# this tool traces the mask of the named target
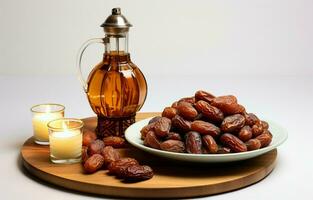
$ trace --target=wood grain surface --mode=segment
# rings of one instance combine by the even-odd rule
[[[126,183],[121,180],[107,174],[107,170],[101,170],[93,174],[84,174],[81,164],[53,164],[49,159],[49,146],[43,146],[35,144],[33,138],[29,138],[24,144],[21,150],[21,155],[25,168],[32,174],[41,179],[59,186],[77,191],[107,196],[137,198],[171,198],[188,197],[205,196],[229,191],[241,188],[250,185],[259,181],[268,175],[274,168],[277,155],[276,149],[264,155],[248,160],[238,162],[217,164],[199,164],[174,161],[163,159],[141,151],[130,146],[119,150],[123,156],[133,157],[137,159],[140,163],[149,165],[153,168],[155,175],[152,179],[135,183]],[[84,119],[85,124],[85,128],[94,129],[96,125],[96,117]],[[159,113],[137,113],[137,121],[149,117],[159,115]]]

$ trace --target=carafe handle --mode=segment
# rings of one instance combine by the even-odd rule
[[[78,77],[82,85],[85,92],[87,93],[88,85],[82,74],[81,64],[82,60],[83,54],[89,45],[96,43],[101,43],[105,45],[106,45],[106,38],[93,38],[88,40],[84,43],[83,44],[79,50],[77,57],[77,62],[78,72],[77,70]]]

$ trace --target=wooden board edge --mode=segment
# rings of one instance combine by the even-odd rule
[[[119,188],[107,186],[104,188],[99,185],[95,185],[74,181],[59,177],[51,175],[36,168],[35,168],[30,164],[21,156],[22,162],[27,171],[38,178],[60,187],[66,188],[75,191],[110,197],[137,198],[185,198],[205,196],[222,193],[228,192],[246,187],[250,185],[260,181],[269,175],[273,170],[275,166],[276,162],[277,151],[275,148],[275,160],[269,166],[263,167],[256,172],[239,180],[234,180],[227,182],[225,182],[211,186],[202,186],[188,187],[188,192],[186,192],[184,187],[172,188],[170,192],[166,189],[155,188],[151,189],[125,188]],[[120,191],[117,194],[116,191]],[[223,187],[219,186],[223,185]]]

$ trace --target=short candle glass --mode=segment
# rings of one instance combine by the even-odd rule
[[[59,104],[40,104],[32,107],[31,110],[33,116],[32,117],[33,131],[34,133],[35,143],[43,145],[49,145],[49,136],[47,124],[51,121],[59,118],[63,118],[64,116],[64,111],[65,107],[63,105]]]
[[[68,118],[57,119],[52,121],[48,123],[49,134],[50,148],[50,160],[54,163],[76,163],[81,161],[82,145],[82,135],[83,121],[78,119]]]

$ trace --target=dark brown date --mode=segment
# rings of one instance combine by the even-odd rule
[[[261,145],[262,148],[267,146],[271,143],[272,139],[272,137],[269,133],[265,132],[255,138],[256,139],[260,141]]]
[[[84,164],[84,169],[86,173],[93,173],[100,169],[103,165],[104,163],[104,159],[102,155],[98,154],[94,154],[86,160]]]
[[[154,123],[154,129],[155,135],[161,138],[167,136],[168,132],[169,133],[171,126],[171,120],[165,117],[162,117]]]
[[[227,147],[223,147],[219,146],[218,149],[217,154],[226,154],[231,153],[231,149]]]
[[[173,118],[172,119],[172,126],[176,129],[182,133],[188,132],[189,131],[191,127],[191,123],[188,121],[182,118],[181,116],[177,115]]]
[[[257,139],[251,139],[249,140],[245,143],[247,147],[248,152],[249,151],[256,150],[260,148],[261,148],[261,142]]]
[[[108,166],[109,173],[111,174],[118,175],[116,176],[120,177],[122,176],[124,172],[127,168],[128,167],[132,165],[137,165],[139,164],[138,161],[133,158],[129,158],[125,157],[127,158],[122,158],[118,160],[111,162]]]
[[[151,123],[143,127],[140,132],[141,134],[141,139],[144,139],[145,138],[147,133],[150,131],[154,131],[155,123],[154,121],[153,123]]]
[[[174,108],[170,107],[166,107],[166,109],[165,107],[162,113],[162,117],[165,117],[171,119],[177,114],[177,110]]]
[[[91,142],[95,141],[97,138],[97,134],[96,136],[95,132],[92,131],[87,129],[84,129],[83,138],[83,146],[89,146]]]
[[[149,124],[153,123],[157,121],[162,117],[160,116],[157,116],[153,117],[150,121],[149,119],[149,123],[147,124]]]
[[[122,176],[126,181],[131,181],[131,182],[135,181],[139,181],[151,179],[152,178],[154,174],[152,168],[146,165],[132,165],[128,167],[127,167]]]
[[[245,143],[243,143],[240,139],[233,135],[228,133],[224,133],[220,138],[221,143],[226,146],[230,148],[233,152],[243,152],[247,151],[247,147],[246,147]]]
[[[183,103],[179,103],[177,109],[178,114],[182,117],[187,120],[194,120],[194,118],[196,118],[198,114],[197,110],[192,106],[192,104],[185,102],[181,102]]]
[[[258,118],[255,114],[251,113],[244,113],[245,120],[245,124],[250,126],[251,127],[260,120]]]
[[[223,121],[221,125],[221,130],[224,132],[232,133],[234,132],[238,132],[245,124],[245,119],[242,115],[238,114],[234,114],[236,115],[233,115],[226,117]]]
[[[116,136],[106,136],[108,137],[104,137],[103,140],[105,146],[111,146],[115,148],[120,148],[125,146],[126,142],[124,138]]]
[[[107,166],[112,162],[117,160],[120,159],[120,155],[118,151],[116,150],[111,146],[105,146],[102,151],[101,153],[104,159],[104,163],[106,167]]]
[[[94,154],[101,154],[102,151],[104,147],[105,146],[103,141],[99,139],[98,139],[94,141],[90,143],[90,144],[88,148],[88,152],[89,156],[92,156]]]
[[[185,136],[186,150],[188,153],[197,154],[201,154],[202,152],[202,142],[201,137],[199,133],[194,131],[189,131]]]
[[[160,144],[160,148],[165,151],[167,151],[181,153],[185,152],[185,145],[182,141],[176,140],[167,140],[165,141]]]
[[[219,128],[213,124],[211,124],[211,123],[199,120],[198,120],[191,122],[191,130],[198,132],[203,135],[211,135],[212,137],[216,137],[221,134],[219,133],[221,132]]]
[[[251,130],[250,126],[245,126],[242,128],[241,129],[238,134],[238,138],[244,142],[245,142],[251,139],[253,135],[252,132],[252,128]]]
[[[217,105],[217,107],[231,104],[236,104],[237,102],[237,98],[233,95],[227,95],[223,96],[219,96],[214,98],[213,97],[212,104]]]
[[[180,134],[174,132],[170,132],[166,138],[166,140],[177,140],[181,141],[182,139]]]
[[[220,109],[223,113],[225,115],[231,115],[235,114],[244,113],[245,109],[243,106],[237,103],[237,99],[235,96],[231,95],[226,95],[228,96],[221,96],[217,97],[212,100],[211,105],[216,107]]]
[[[203,145],[207,151],[209,153],[213,153],[211,154],[217,153],[218,149],[218,146],[214,138],[210,135],[206,135],[202,137]]]
[[[252,129],[253,137],[257,137],[259,135],[263,133],[264,129],[262,124],[261,121],[257,121],[252,127]]]
[[[195,103],[195,97],[184,97],[186,98],[182,98],[176,103],[179,104],[184,103],[184,102],[192,104]]]
[[[159,139],[158,139],[153,131],[149,131],[146,135],[145,139],[144,140],[144,145],[150,147],[157,149],[160,149],[160,143]]]
[[[198,101],[194,104],[196,105],[194,105],[196,109],[206,117],[209,119],[207,120],[214,122],[219,123],[223,121],[224,117],[224,116],[221,110],[215,107],[210,105],[210,104],[205,101],[201,100]]]
[[[205,91],[201,90],[200,90],[195,93],[195,97],[196,101],[202,100],[208,102],[208,103],[212,102],[213,98],[215,98],[215,96]]]

